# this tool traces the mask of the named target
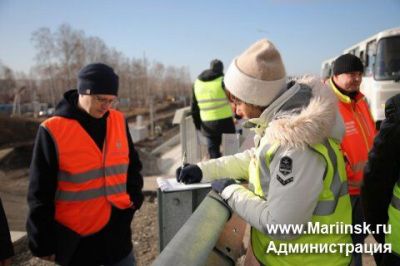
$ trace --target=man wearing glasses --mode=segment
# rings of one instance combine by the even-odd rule
[[[125,119],[122,113],[111,108],[117,100],[118,90],[118,77],[108,65],[95,63],[86,66],[79,71],[77,89],[65,92],[63,100],[57,105],[55,115],[43,122],[39,128],[31,162],[28,201],[30,209],[27,225],[29,244],[32,254],[46,260],[54,261],[61,265],[134,265],[135,261],[132,251],[131,230],[130,226],[135,211],[142,205],[143,200],[142,187],[144,182],[140,173],[142,166],[132,142]]]

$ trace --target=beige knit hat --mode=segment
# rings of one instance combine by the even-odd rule
[[[262,39],[253,44],[244,52],[239,56],[235,58],[229,67],[224,79],[225,86],[229,92],[244,102],[260,106],[267,106],[278,96],[285,86],[286,76],[285,69],[279,52],[271,42],[266,39]]]

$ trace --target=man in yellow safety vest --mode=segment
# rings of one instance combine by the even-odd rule
[[[210,68],[204,71],[199,75],[194,84],[192,104],[191,107],[193,120],[197,130],[201,130],[202,134],[206,137],[207,141],[208,151],[210,158],[217,158],[221,156],[220,148],[223,133],[235,133],[235,127],[233,122],[232,111],[225,90],[223,80],[223,64],[220,60],[216,59],[211,61]]]

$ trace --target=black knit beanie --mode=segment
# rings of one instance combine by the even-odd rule
[[[86,94],[90,95],[95,94],[118,95],[119,78],[115,73],[113,69],[107,65],[100,63],[94,63],[87,65],[80,70],[78,74],[78,81],[77,85],[79,94]]]
[[[364,67],[361,61],[357,56],[350,54],[344,54],[337,58],[334,63],[333,69],[333,73],[334,75],[338,75],[343,73],[358,72],[363,72]]]
[[[215,59],[210,62],[210,69],[215,72],[218,73],[223,73],[223,64],[220,60],[216,59]]]

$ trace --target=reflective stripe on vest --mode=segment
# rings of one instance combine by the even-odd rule
[[[122,113],[111,109],[107,121],[106,135],[102,152],[89,135],[76,120],[55,116],[42,123],[52,137],[56,147],[59,167],[57,189],[55,197],[55,219],[60,223],[81,235],[86,235],[98,232],[107,224],[111,214],[111,205],[124,210],[132,205],[126,190],[127,171],[129,163],[129,148],[126,133],[125,119]]]
[[[274,155],[276,151],[279,147],[279,143],[276,143],[272,145],[264,145],[258,154],[259,160],[252,160],[252,163],[256,165],[252,167],[254,170],[250,169],[250,171],[257,171],[259,168],[261,175],[265,178],[256,178],[257,174],[251,174],[249,182],[249,188],[255,192],[258,196],[264,197],[268,194],[270,179],[271,181],[271,176],[269,168]]]
[[[87,171],[82,173],[75,174],[71,174],[67,172],[61,171],[59,171],[58,176],[58,180],[61,181],[66,181],[74,183],[83,183],[92,179],[100,178],[100,177],[119,174],[123,174],[127,173],[128,168],[128,164],[122,164],[120,165],[115,165],[103,168],[92,170]]]
[[[324,158],[327,165],[326,174],[324,177],[325,180],[326,175],[333,175],[332,181],[330,184],[330,190],[334,197],[330,200],[319,201],[314,211],[314,215],[318,215],[320,216],[332,214],[335,211],[338,200],[341,196],[348,194],[347,180],[343,177],[344,181],[341,181],[339,171],[340,167],[338,167],[337,156],[333,148],[334,144],[332,140],[328,140],[328,142],[325,142],[323,146],[322,144],[313,145],[312,148],[317,152]],[[341,152],[338,149],[337,153]],[[342,168],[345,168],[344,164]]]
[[[392,252],[400,256],[400,178],[395,185],[393,190],[393,194],[391,202],[388,209],[388,215],[389,217],[388,224],[391,225],[391,232],[390,234],[386,234],[385,238],[385,242],[391,244],[392,246]]]
[[[194,87],[194,91],[195,95],[200,111],[200,116],[202,121],[212,121],[232,117],[232,110],[230,106],[229,102],[226,96],[225,92],[222,87],[222,82],[223,76],[211,81],[202,81],[198,79],[195,82]]]
[[[108,196],[121,193],[125,193],[126,191],[126,184],[121,184],[117,185],[111,186],[96,188],[98,189],[90,189],[83,191],[62,191],[58,190],[56,193],[56,198],[57,200],[68,201],[80,201],[94,199],[106,195]]]
[[[351,205],[349,196],[347,192],[347,184],[344,161],[341,153],[339,149],[339,144],[330,139],[323,144],[314,145],[310,148],[322,156],[327,164],[323,178],[323,189],[320,194],[319,199],[312,218],[312,223],[329,224],[351,224]],[[349,234],[343,235],[302,235],[295,239],[286,241],[276,240],[252,227],[251,235],[253,251],[256,257],[262,264],[271,265],[348,265],[351,258],[339,253],[325,254],[289,254],[289,256],[281,256],[274,254],[267,254],[266,251],[268,245],[272,240],[277,248],[280,243],[318,244],[319,243],[351,243],[351,238]],[[257,155],[258,159],[255,165],[259,166],[259,171],[256,171],[257,177],[250,176],[250,181],[254,183],[254,192],[261,197],[265,197],[268,193],[269,183],[271,179],[271,174],[269,168],[274,155],[279,147],[278,143],[271,145],[265,145]],[[261,185],[266,188],[260,188]]]

